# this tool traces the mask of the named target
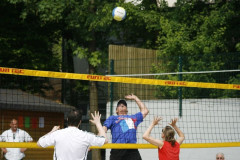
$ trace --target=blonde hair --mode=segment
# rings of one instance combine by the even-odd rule
[[[166,126],[163,131],[164,136],[164,140],[168,142],[170,142],[172,147],[176,145],[175,144],[176,141],[174,137],[175,135],[175,131],[172,127],[168,126]]]

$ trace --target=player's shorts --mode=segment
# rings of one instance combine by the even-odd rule
[[[110,156],[110,160],[142,160],[142,159],[138,150],[139,149],[112,149],[110,153],[111,153]]]

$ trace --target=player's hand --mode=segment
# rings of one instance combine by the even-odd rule
[[[7,152],[7,149],[5,148],[1,148],[4,154],[8,153]]]
[[[152,122],[153,125],[155,125],[159,124],[159,120],[160,121],[164,118],[160,117],[157,116],[156,118],[155,116]]]
[[[131,100],[135,100],[137,96],[133,95],[135,94],[129,94],[131,95],[126,95],[125,98]]]
[[[101,113],[100,115],[98,110],[98,112],[95,111],[94,116],[92,112],[91,115],[93,119],[88,121],[90,121],[90,122],[96,125],[98,123],[102,123],[100,121],[101,117]]]
[[[24,153],[25,152],[27,148],[20,148],[20,152]]]
[[[60,126],[54,126],[52,130],[50,131],[53,132],[54,132],[60,129]]]
[[[170,121],[172,122],[168,124],[170,125],[172,125],[170,126],[175,127],[178,120],[178,118],[175,118]]]

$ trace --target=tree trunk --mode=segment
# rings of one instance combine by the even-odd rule
[[[96,111],[100,111],[98,109],[98,99],[97,86],[97,82],[95,81],[90,81],[90,112],[93,113]],[[92,39],[89,43],[89,47],[88,48],[90,53],[96,51],[96,36],[94,31],[92,31]],[[92,160],[101,160],[101,153],[99,149],[96,149],[92,150]],[[95,4],[95,0],[91,0],[91,4],[89,9],[91,13],[95,14],[96,10]],[[90,64],[89,65],[89,73],[92,74],[96,73],[96,71],[95,67]],[[96,134],[98,134],[95,126],[91,125],[91,131]]]
[[[96,81],[90,81],[90,113],[94,113],[95,111],[99,111],[98,108],[98,98]],[[93,150],[92,151],[92,160],[101,160],[101,155],[100,150],[96,149],[95,149]],[[97,130],[95,126],[95,125],[90,124],[91,128],[90,126],[91,132],[92,132],[96,134],[98,134]],[[90,69],[90,73],[94,73],[94,69],[92,69],[94,68]]]

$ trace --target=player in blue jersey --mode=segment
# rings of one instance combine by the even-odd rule
[[[143,120],[147,115],[150,112],[147,108],[141,101],[138,97],[132,94],[130,95],[125,96],[125,98],[131,100],[135,100],[140,110],[138,113],[131,115],[126,114],[128,113],[127,104],[125,100],[120,100],[117,104],[116,112],[117,116],[110,116],[104,123],[103,127],[106,132],[109,128],[111,130],[112,138],[112,143],[137,143],[136,132],[138,126]],[[136,149],[112,149],[111,151],[110,160],[141,160],[140,152]]]

